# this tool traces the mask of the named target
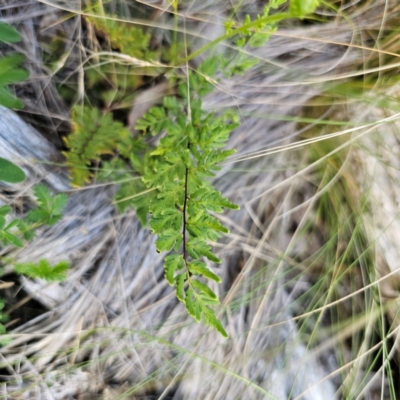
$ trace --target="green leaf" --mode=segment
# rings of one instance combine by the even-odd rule
[[[157,234],[161,233],[164,228],[171,228],[175,230],[181,229],[182,221],[182,214],[179,210],[172,208],[166,208],[160,213],[155,217],[150,220],[150,227],[153,233],[157,233]]]
[[[236,210],[238,210],[241,208],[239,206],[231,202],[227,199],[223,197],[220,192],[207,188],[201,188],[191,195],[191,200],[195,202],[197,205],[202,207],[203,209],[207,209],[211,211],[221,213],[225,210],[222,209],[225,208]]]
[[[25,174],[22,169],[17,166],[11,162],[5,159],[0,157],[0,181],[2,181],[12,183],[18,183],[24,181],[26,177]]]
[[[228,338],[229,337],[227,333],[224,329],[221,323],[216,317],[214,312],[211,308],[207,307],[206,306],[204,312],[203,310],[204,318],[204,324],[213,328],[217,330],[224,338]]]
[[[218,296],[213,292],[211,288],[210,288],[205,284],[197,280],[191,279],[190,281],[190,285],[191,285],[201,293],[201,294],[214,300],[218,299]]]
[[[0,216],[0,230],[1,230],[5,227],[6,221],[6,219],[2,216]]]
[[[185,303],[184,286],[186,274],[182,273],[184,274],[180,274],[175,277],[176,287],[176,293],[177,297],[180,302]]]
[[[293,16],[301,18],[314,12],[316,8],[317,8],[319,4],[319,0],[290,0],[290,4],[289,11]]]
[[[218,232],[229,233],[229,230],[220,223],[218,219],[207,214],[204,214],[198,219],[191,217],[188,219],[187,228],[190,233],[195,237],[202,238],[209,240],[215,240],[220,236]]]
[[[20,100],[13,96],[6,87],[1,87],[0,85],[0,105],[10,108],[17,109],[21,109],[24,107],[24,103]]]
[[[10,211],[11,213],[12,208],[8,205],[5,205],[0,207],[0,216],[6,216]]]
[[[25,56],[24,55],[19,53],[14,53],[16,54],[12,54],[0,59],[0,77],[3,76],[8,73],[16,70],[19,71],[26,71],[23,73],[27,74],[27,71],[18,69],[15,68],[20,65],[25,60]],[[5,84],[0,78],[0,84],[3,85]]]
[[[6,245],[8,244],[12,244],[16,246],[21,248],[23,247],[23,243],[18,237],[13,234],[9,232],[4,231],[0,231],[0,240],[2,240]]]
[[[189,286],[188,291],[187,289],[185,300],[186,308],[188,312],[196,321],[196,322],[200,322],[201,318],[201,306],[196,298],[195,292],[194,292],[193,288]]]
[[[66,205],[68,201],[68,197],[64,194],[53,195],[47,187],[41,184],[35,186],[34,193],[37,199],[38,203],[38,207],[35,209],[30,211],[27,216],[27,220],[30,222],[52,225],[61,219],[63,215]]]
[[[217,263],[221,263],[221,260],[217,257],[210,251],[213,248],[201,239],[191,239],[187,244],[188,251],[193,251],[208,258],[209,260]],[[199,258],[196,256],[191,256],[194,258]]]
[[[5,230],[8,230],[14,227],[19,225],[20,221],[19,219],[15,219],[13,220],[6,226]]]
[[[168,97],[164,97],[163,104],[164,107],[168,109],[176,111],[181,109],[181,104],[179,103],[177,98],[173,96],[166,96]]]
[[[158,236],[158,238],[155,243],[156,244],[156,248],[158,252],[165,251],[169,251],[178,243],[179,245],[182,241],[181,232],[177,231],[173,229],[166,229],[165,231]]]
[[[220,303],[219,299],[211,299],[210,297],[199,294],[199,298],[205,307],[206,306],[210,306],[214,307],[220,305]]]
[[[144,131],[148,130],[151,135],[154,136],[158,134],[163,130],[166,129],[169,124],[169,119],[168,119],[164,108],[160,107],[153,107],[140,119],[139,119],[134,129]]]
[[[22,39],[21,38],[17,30],[11,26],[3,22],[0,22],[0,41],[11,43],[15,43],[20,41]]]
[[[164,262],[165,276],[167,280],[170,285],[174,285],[175,282],[174,277],[175,271],[183,268],[184,264],[183,255],[174,254],[173,255],[169,255],[165,257]]]
[[[2,85],[6,85],[22,81],[28,78],[29,74],[27,70],[21,69],[14,69],[12,70],[0,72],[0,84]]]
[[[38,278],[43,279],[49,281],[61,281],[66,279],[67,275],[67,271],[69,270],[70,266],[68,261],[62,261],[58,263],[53,266],[52,267],[47,259],[41,259],[38,264],[27,262],[29,263],[23,263],[15,264],[14,268],[18,273],[26,275],[32,278]]]
[[[199,72],[211,77],[215,75],[217,73],[220,60],[220,57],[211,57],[207,59],[199,66],[198,70]]]
[[[195,260],[187,264],[190,272],[197,275],[201,275],[205,277],[206,278],[213,280],[218,283],[221,283],[221,279],[218,275],[214,274],[211,270],[206,267],[206,264],[197,260]]]

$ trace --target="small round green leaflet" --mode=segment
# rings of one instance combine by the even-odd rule
[[[20,168],[11,162],[5,159],[0,157],[0,181],[12,183],[18,183],[24,181],[26,177],[24,171]]]

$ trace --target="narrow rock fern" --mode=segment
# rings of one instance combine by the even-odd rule
[[[204,258],[216,263],[222,262],[213,252],[209,242],[217,240],[221,235],[230,231],[211,213],[221,213],[226,208],[236,210],[240,208],[222,196],[220,192],[214,189],[208,178],[215,176],[215,171],[220,169],[219,164],[236,150],[223,150],[231,132],[238,124],[229,123],[228,117],[216,117],[203,111],[200,99],[179,102],[173,97],[164,99],[164,108],[154,108],[139,122],[137,129],[165,129],[166,135],[160,140],[160,144],[151,154],[143,179],[144,184],[149,188],[155,189],[149,203],[149,210],[151,215],[150,228],[158,237],[155,243],[158,252],[166,251],[171,253],[164,258],[165,276],[169,284],[175,286],[177,298],[185,305],[188,312],[197,322],[203,321],[205,325],[213,327],[226,338],[227,334],[212,308],[219,304],[218,297],[210,287],[202,281],[208,279],[220,283],[221,279],[204,263]],[[154,115],[158,115],[157,121],[163,120],[162,126],[155,126]]]

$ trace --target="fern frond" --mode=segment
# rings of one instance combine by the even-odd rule
[[[82,186],[89,181],[93,174],[90,167],[93,162],[99,162],[103,154],[113,154],[116,150],[119,143],[128,139],[130,134],[128,130],[119,122],[114,121],[111,114],[100,114],[99,110],[95,108],[83,107],[76,107],[73,111],[72,115],[73,125],[73,132],[64,140],[70,151],[64,153],[71,172],[71,183],[76,186]]]

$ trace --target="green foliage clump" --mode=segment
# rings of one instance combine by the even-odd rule
[[[34,236],[34,230],[43,225],[53,225],[62,218],[66,204],[68,200],[67,196],[64,194],[52,195],[48,188],[43,185],[37,185],[34,189],[34,193],[37,198],[38,204],[36,208],[32,210],[27,214],[26,219],[14,219],[7,224],[6,219],[7,215],[11,212],[12,208],[8,205],[0,206],[0,241],[5,245],[13,245],[19,247],[24,246],[22,239],[31,240]]]
[[[320,0],[289,0],[289,13],[271,13],[287,3],[287,0],[270,0],[263,10],[263,13],[252,20],[250,15],[246,14],[243,24],[238,28],[233,20],[228,20],[225,24],[226,37],[234,37],[234,43],[239,49],[243,49],[247,45],[251,47],[259,47],[264,46],[271,36],[278,28],[279,23],[284,19],[293,18],[303,18],[313,13],[319,4]],[[232,59],[226,58],[221,58],[221,66],[226,76],[231,76],[235,74],[242,74],[259,63],[257,58],[250,57],[245,52],[241,51]]]
[[[22,108],[23,104],[21,100],[17,99],[14,95],[11,94],[8,88],[8,85],[25,80],[29,75],[26,70],[18,67],[26,58],[20,54],[13,54],[0,59],[0,105],[12,108]],[[20,41],[20,35],[14,28],[7,24],[0,22],[0,41],[10,43],[14,43]]]
[[[52,225],[61,219],[68,199],[66,194],[52,195],[48,188],[43,185],[37,185],[34,189],[34,193],[38,201],[38,206],[29,212],[25,220],[19,219],[14,219],[7,223],[7,216],[12,210],[11,206],[7,205],[0,206],[0,242],[4,244],[22,248],[24,245],[23,239],[30,240],[34,237],[34,230],[39,227],[45,225]],[[14,267],[17,273],[26,275],[30,277],[39,278],[49,281],[57,281],[66,279],[66,273],[69,268],[69,261],[62,261],[53,266],[46,260],[40,260],[38,264],[31,263],[15,264]],[[22,182],[25,178],[25,174],[19,167],[7,160],[0,158],[0,181],[4,182],[13,183]],[[3,323],[8,321],[8,314],[2,312],[6,302],[0,298],[0,335],[6,333],[6,329]],[[0,339],[0,345],[5,345],[10,339]]]
[[[91,167],[93,162],[99,162],[104,154],[112,154],[117,149],[119,144],[129,142],[130,133],[121,123],[113,120],[112,113],[101,114],[97,108],[81,107],[76,107],[72,112],[73,131],[68,137],[64,139],[69,151],[64,153],[71,172],[71,183],[76,186],[81,186],[90,180],[93,175]]]

